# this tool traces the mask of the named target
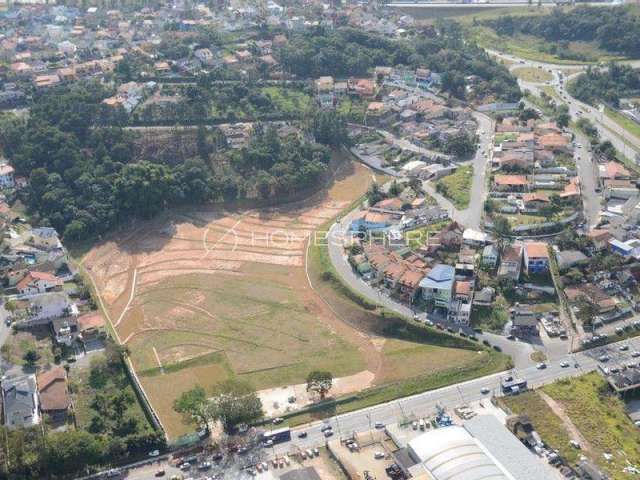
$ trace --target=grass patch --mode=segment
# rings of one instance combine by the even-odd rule
[[[481,353],[478,358],[472,365],[450,368],[426,375],[365,390],[358,394],[336,400],[330,400],[322,404],[316,405],[312,411],[299,412],[287,416],[288,425],[293,426],[304,424],[323,418],[327,418],[334,415],[346,413],[430,390],[436,389],[475,378],[506,370],[511,366],[506,356],[489,351]],[[413,412],[404,412],[408,415]]]
[[[629,463],[636,465],[640,463],[640,431],[627,416],[624,402],[611,392],[605,380],[598,373],[591,373],[574,379],[562,380],[546,386],[543,390],[555,400],[563,405],[568,416],[584,437],[589,442],[592,449],[592,459],[615,480],[620,480],[630,478],[622,471]],[[614,456],[609,463],[604,460],[604,453],[609,453]]]
[[[407,246],[414,250],[424,245],[429,236],[434,234],[440,231],[448,225],[451,222],[447,220],[407,231],[406,234]]]
[[[548,359],[545,353],[541,351],[534,351],[530,356],[531,360],[535,362],[544,362]]]
[[[468,207],[470,199],[470,193],[473,175],[473,167],[470,165],[465,165],[460,167],[453,173],[441,179],[436,182],[436,190],[451,201],[459,209],[464,209]]]
[[[17,365],[23,366],[28,364],[24,358],[25,354],[29,351],[35,351],[37,355],[37,359],[33,365],[41,368],[54,363],[54,358],[52,342],[48,326],[34,328],[29,331],[20,331],[12,330],[7,340],[0,350],[4,359],[8,362]]]
[[[640,138],[640,124],[627,117],[621,113],[610,108],[606,107],[605,110],[605,114],[618,124],[624,129],[632,135]]]
[[[470,323],[474,326],[496,333],[502,334],[504,330],[504,327],[509,320],[509,316],[507,306],[496,301],[493,306],[474,306],[471,313]]]
[[[499,400],[504,405],[513,413],[519,415],[527,415],[540,435],[544,442],[552,448],[557,449],[562,457],[570,463],[576,463],[579,451],[569,445],[571,439],[563,425],[562,419],[557,416],[540,396],[534,391],[530,391],[516,396],[505,397]]]
[[[286,88],[275,86],[262,87],[262,92],[270,97],[277,109],[279,111],[286,114],[292,114],[308,112],[311,108],[312,101],[311,97],[301,90]]]
[[[552,80],[553,78],[552,74],[541,68],[526,67],[512,69],[512,72],[516,77],[526,82],[537,83],[543,83]]]
[[[129,379],[120,360],[113,356],[109,357],[103,352],[92,355],[90,367],[71,367],[69,374],[70,390],[73,398],[75,419],[78,428],[96,433],[109,433],[123,435],[125,428],[121,422],[129,421],[136,426],[128,425],[126,428],[128,432],[134,431],[138,433],[151,433],[153,429],[138,401]],[[104,404],[109,405],[116,400],[122,400],[123,411],[105,409]]]
[[[575,464],[581,454],[587,456],[614,480],[624,480],[631,477],[622,470],[630,464],[635,465],[640,464],[640,431],[627,416],[624,402],[612,393],[603,377],[594,372],[575,378],[559,380],[542,388],[543,392],[561,405],[570,421],[577,429],[588,444],[583,446],[581,451],[570,446],[569,441],[577,439],[571,438],[561,418],[556,415],[537,392],[530,392],[514,397],[507,397],[501,400],[514,414],[527,414],[544,441],[552,448],[556,449],[570,464]],[[607,462],[604,458],[605,453],[613,455],[611,461]]]

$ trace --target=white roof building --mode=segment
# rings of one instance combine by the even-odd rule
[[[413,439],[407,445],[410,460],[417,463],[408,468],[413,477],[424,478],[432,480],[554,480],[562,478],[559,473],[530,451],[493,415],[479,415],[467,421],[461,426],[451,426],[432,430]]]
[[[464,428],[460,426],[451,426],[438,429],[418,437],[409,443],[409,450],[411,457],[420,462],[409,470],[415,477],[428,472],[436,480],[479,480],[489,478],[493,480],[515,480],[481,444]]]

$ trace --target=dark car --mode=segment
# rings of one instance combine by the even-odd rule
[[[308,433],[306,432],[301,432],[298,434],[298,438],[306,438],[308,435]]]

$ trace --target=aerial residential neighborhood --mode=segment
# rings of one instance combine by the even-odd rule
[[[0,6],[0,479],[333,480],[484,480],[630,480],[640,475],[640,151],[639,9],[635,2],[558,3],[305,1],[252,0],[123,2],[11,0]]]

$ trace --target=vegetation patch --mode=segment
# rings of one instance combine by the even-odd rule
[[[513,74],[520,79],[526,82],[537,83],[543,83],[549,81],[553,79],[553,75],[542,68],[526,67],[518,68],[512,70]]]
[[[450,200],[459,209],[464,209],[468,207],[470,199],[470,193],[473,176],[473,166],[469,165],[465,165],[460,167],[453,173],[441,179],[436,182],[436,191]]]

